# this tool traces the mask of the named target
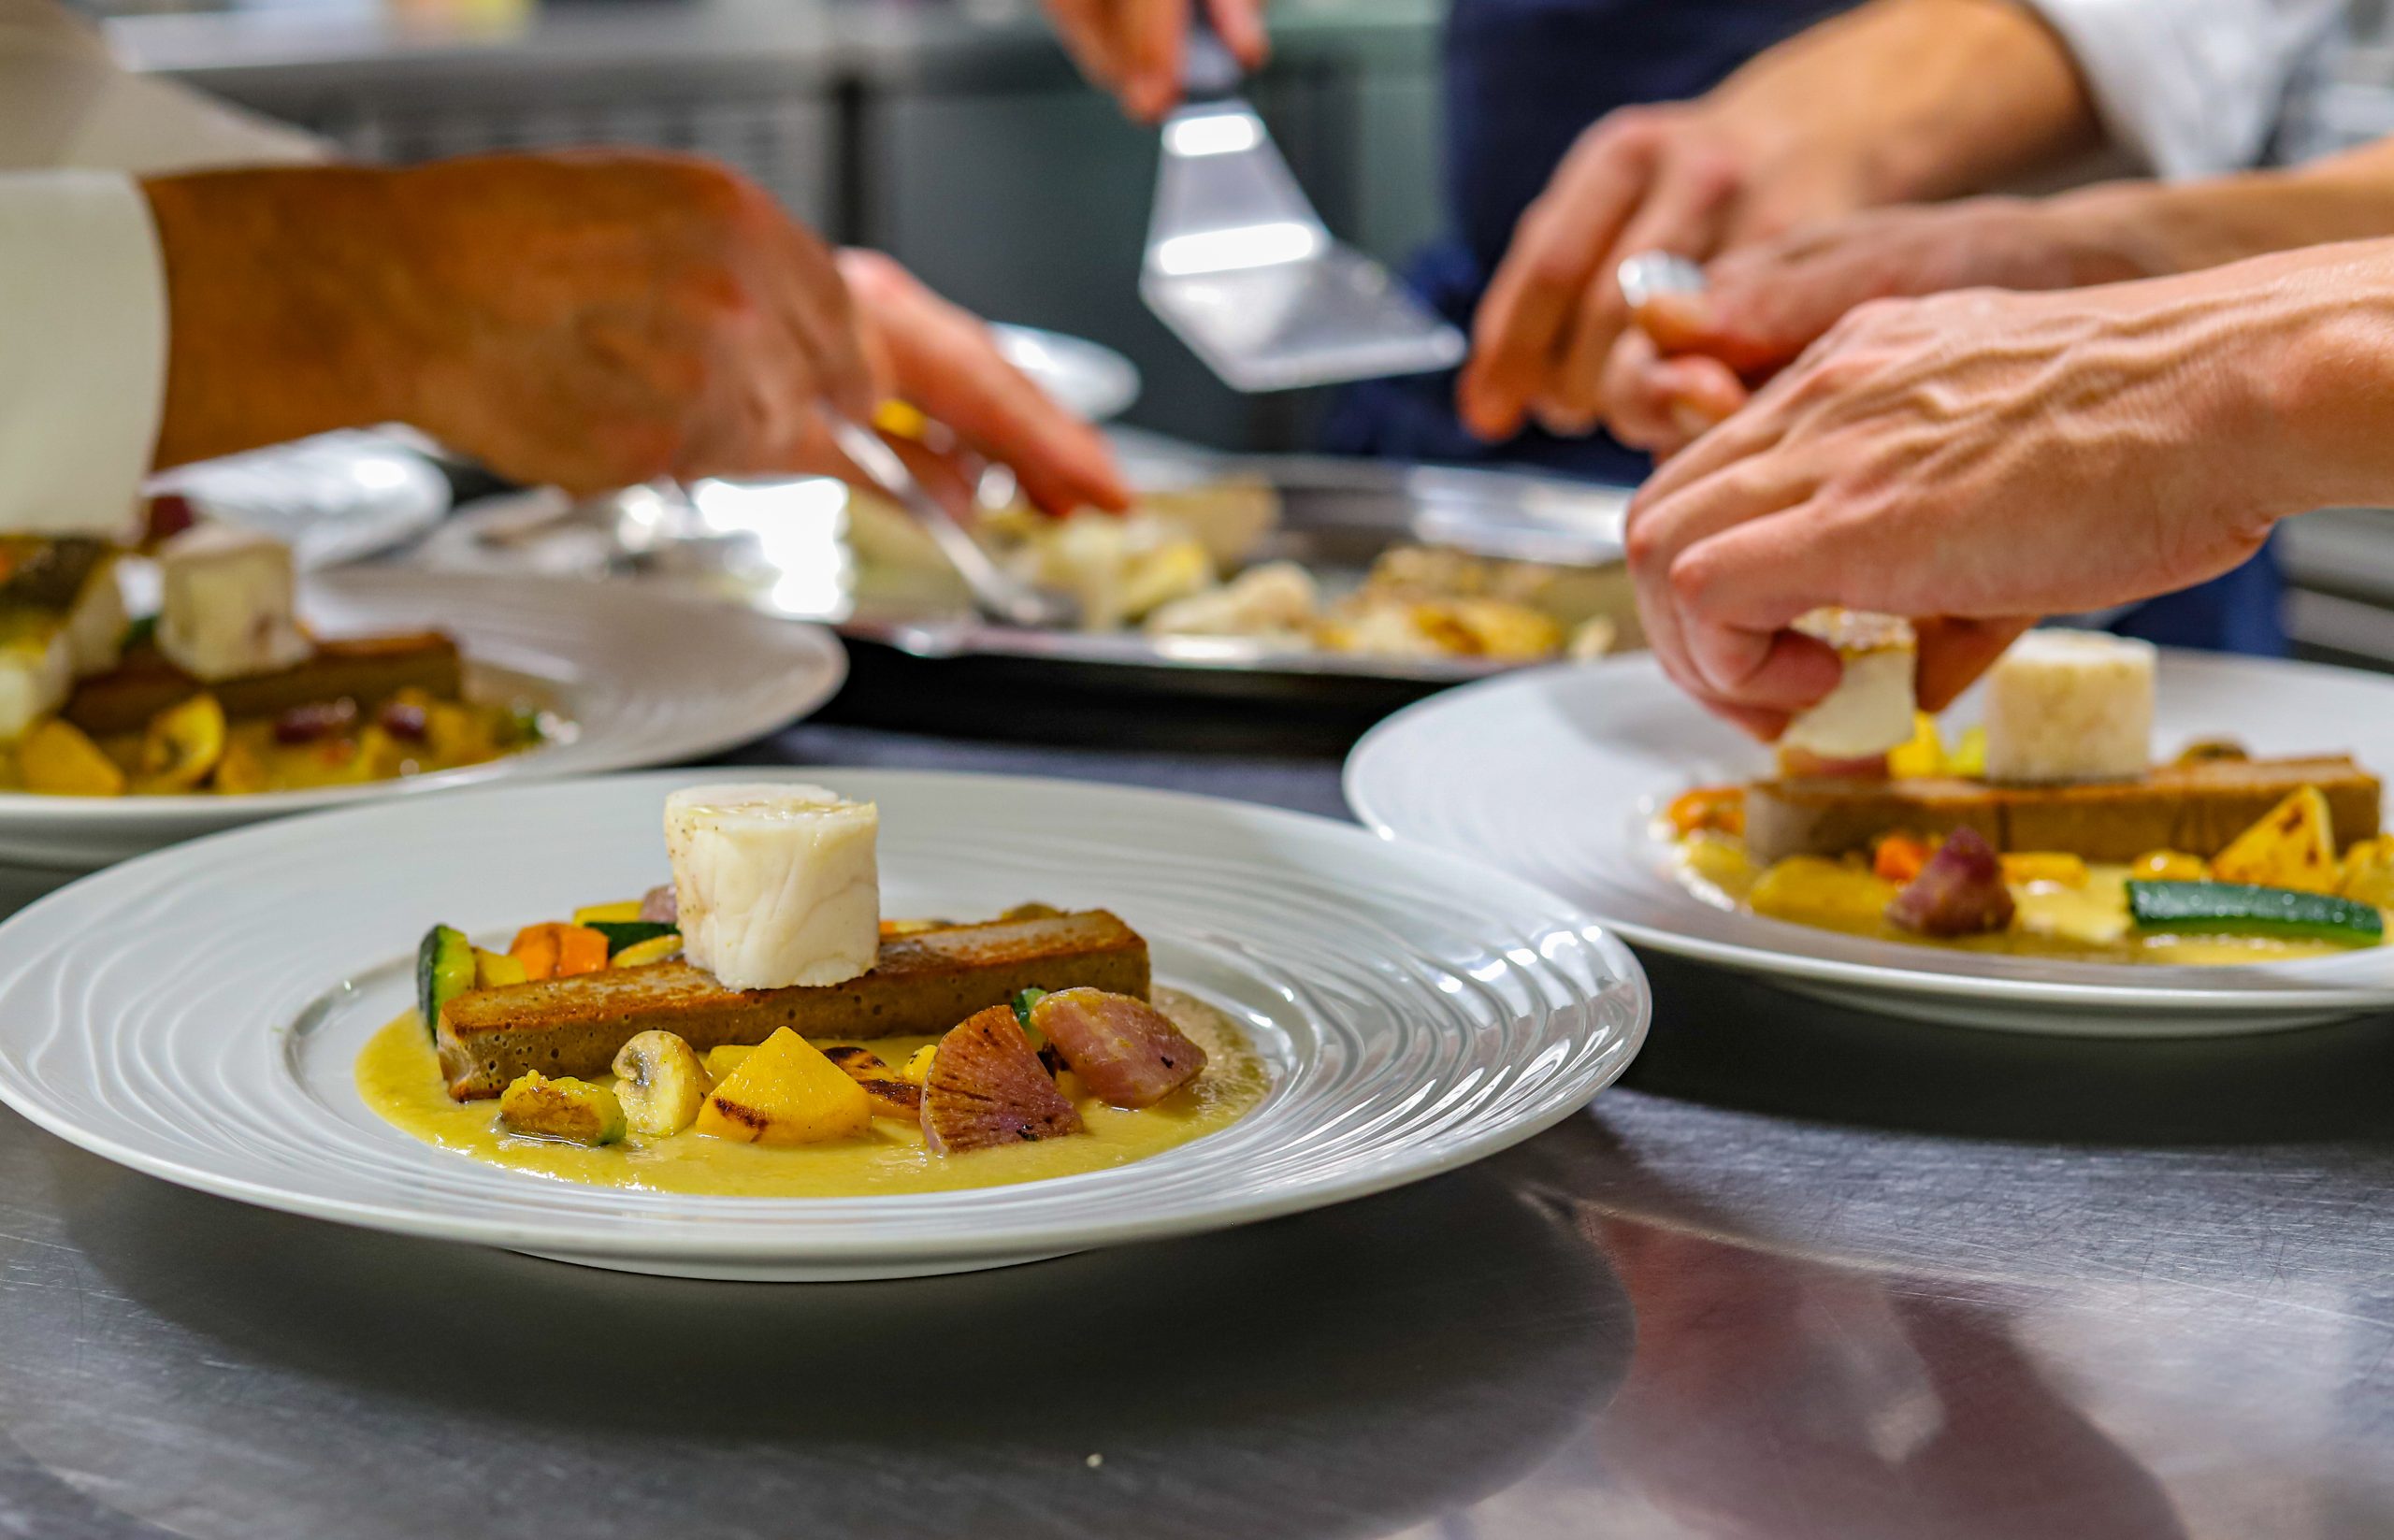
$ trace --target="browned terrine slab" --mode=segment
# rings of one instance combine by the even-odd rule
[[[2162,848],[2213,856],[2290,792],[2314,784],[2327,796],[2340,846],[2379,832],[2381,783],[2345,756],[2275,760],[2213,760],[2159,767],[2137,781],[2052,786],[1998,785],[1954,778],[1858,779],[1791,778],[1756,782],[1745,793],[1746,841],[1752,856],[1766,863],[1800,854],[1836,856],[1867,848],[1879,837],[1897,830],[1936,837],[1968,826],[2000,851],[2068,852],[2096,861],[2127,861]]]
[[[642,1030],[660,1029],[677,1033],[700,1052],[721,1044],[757,1044],[782,1026],[818,1038],[865,1038],[941,1033],[980,1010],[1006,1002],[1022,990],[1089,986],[1147,999],[1150,964],[1145,940],[1108,911],[960,927],[883,940],[874,970],[840,985],[749,991],[728,991],[698,968],[677,961],[465,992],[443,1008],[436,1034],[441,1070],[456,1101],[494,1097],[524,1072],[579,1076],[605,1072],[623,1043]]]

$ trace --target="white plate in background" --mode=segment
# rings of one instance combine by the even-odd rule
[[[2274,1029],[2394,1007],[2394,948],[2373,948],[2320,959],[2218,967],[2134,965],[1987,955],[1856,937],[1723,909],[1695,896],[1672,874],[1669,849],[1650,831],[1652,814],[1680,790],[1768,773],[1767,752],[1705,713],[1666,681],[1650,656],[1540,669],[1444,693],[1397,713],[1364,736],[1346,763],[1346,795],[1358,818],[1386,837],[1471,856],[1540,885],[1590,910],[1635,943],[1769,977],[1787,986],[1867,1009],[1943,1022],[2035,1032],[2113,1036],[2188,1036]],[[2158,674],[2155,746],[2164,756],[2199,738],[2234,736],[2260,756],[2346,753],[2381,775],[2394,770],[2394,678],[2313,665],[2164,651]],[[1953,716],[1971,716],[1967,698]]]
[[[559,741],[477,766],[392,781],[249,796],[142,796],[83,798],[0,791],[0,862],[79,871],[201,834],[266,818],[485,782],[551,778],[680,762],[748,742],[814,710],[836,692],[845,676],[845,655],[836,637],[819,627],[633,585],[368,568],[312,574],[301,582],[300,608],[314,630],[334,637],[440,629],[458,639],[467,660],[468,693],[498,699],[524,693],[561,713],[570,725]]]

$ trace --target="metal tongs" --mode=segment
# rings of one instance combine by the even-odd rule
[[[1258,392],[1439,369],[1461,362],[1466,348],[1462,334],[1414,298],[1377,262],[1330,236],[1253,108],[1238,94],[1243,72],[1197,5],[1192,9],[1182,78],[1184,104],[1162,125],[1161,165],[1139,287],[1149,308],[1233,390]]]
[[[901,507],[936,543],[969,588],[976,606],[985,615],[1006,624],[1031,628],[1074,628],[1079,622],[1079,604],[1069,596],[1025,582],[1001,567],[960,519],[921,483],[896,451],[871,428],[828,408],[823,412],[836,444],[881,493]]]

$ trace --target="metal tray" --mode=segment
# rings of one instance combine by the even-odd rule
[[[1513,665],[1481,659],[1400,659],[1278,648],[1248,640],[1018,629],[981,620],[948,592],[912,594],[861,582],[858,559],[844,539],[847,488],[833,481],[700,482],[686,497],[645,487],[576,503],[548,492],[488,499],[465,509],[421,548],[415,559],[440,568],[640,578],[698,588],[791,617],[833,624],[844,635],[920,659],[1006,659],[1101,685],[1225,696],[1284,695],[1291,690],[1402,685],[1393,698],[1494,673]],[[1135,483],[1160,489],[1236,478],[1266,482],[1280,497],[1280,521],[1253,559],[1292,558],[1312,569],[1332,591],[1356,582],[1382,551],[1404,542],[1450,546],[1489,556],[1600,568],[1619,561],[1626,489],[1506,472],[1313,457],[1225,456],[1126,433],[1123,458]]]

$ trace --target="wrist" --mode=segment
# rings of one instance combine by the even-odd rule
[[[2394,397],[2394,242],[2376,240],[2241,265],[2269,284],[2271,308],[2286,313],[2288,324],[2271,329],[2252,370],[2267,396],[2267,409],[2288,490],[2286,514],[2336,504],[2394,505],[2394,436],[2387,433],[2383,403]]]
[[[393,231],[382,192],[392,173],[363,168],[313,166],[169,176],[143,183],[159,245],[167,297],[169,367],[156,461],[161,467],[317,433],[406,416],[407,360],[396,336],[387,295],[374,278],[378,252]]]

